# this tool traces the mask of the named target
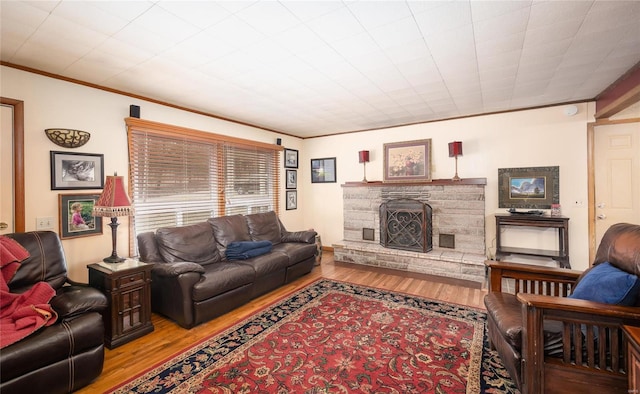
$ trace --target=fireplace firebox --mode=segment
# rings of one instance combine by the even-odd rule
[[[418,200],[412,199],[394,199],[382,203],[379,208],[380,226],[380,243],[383,247],[411,251],[416,251],[425,253],[432,250],[432,209],[430,205]]]

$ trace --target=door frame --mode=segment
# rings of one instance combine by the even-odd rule
[[[25,232],[25,201],[24,160],[24,101],[2,97],[0,97],[0,104],[7,105],[13,107],[13,167],[14,175],[13,179],[14,201],[14,232]]]
[[[587,123],[587,152],[588,190],[588,226],[589,258],[590,264],[594,261],[596,253],[596,234],[595,193],[596,186],[595,183],[595,127],[600,126],[607,126],[631,123],[640,123],[640,118],[630,118],[628,119],[620,119],[616,120],[604,119],[599,119],[595,122],[591,122]]]

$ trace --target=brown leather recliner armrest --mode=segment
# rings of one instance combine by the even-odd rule
[[[56,311],[60,319],[66,318],[90,312],[101,312],[106,309],[108,305],[108,301],[106,297],[102,292],[95,288],[87,286],[79,286],[73,285],[60,288],[50,302],[51,307]]]

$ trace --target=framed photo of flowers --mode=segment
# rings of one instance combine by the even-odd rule
[[[384,165],[383,182],[431,182],[431,139],[425,139],[419,140],[384,144]]]

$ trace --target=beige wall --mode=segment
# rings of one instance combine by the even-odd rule
[[[541,166],[560,166],[560,200],[563,215],[570,217],[570,254],[572,266],[578,270],[588,267],[588,240],[586,123],[593,120],[593,104],[578,104],[579,112],[574,116],[565,116],[563,106],[423,124],[373,131],[304,140],[301,161],[304,167],[299,179],[306,186],[300,200],[306,202],[304,214],[305,223],[316,228],[326,246],[342,241],[342,195],[341,184],[351,181],[360,181],[363,177],[363,165],[358,163],[358,150],[369,150],[371,162],[367,164],[367,180],[378,181],[383,179],[383,143],[431,138],[432,142],[432,179],[451,178],[455,172],[455,160],[448,157],[448,143],[455,140],[463,141],[463,156],[458,158],[458,173],[463,178],[487,178],[486,195],[486,234],[487,256],[495,254],[495,221],[493,214],[507,211],[498,207],[498,168]],[[557,245],[556,230],[539,230],[513,227],[504,234],[504,244],[536,248],[548,248]],[[338,182],[334,184],[310,184],[310,158],[336,157]],[[531,260],[515,258],[521,261]]]
[[[124,120],[129,114],[129,104],[141,106],[141,118],[242,138],[275,144],[276,137],[282,138],[285,146],[301,150],[301,139],[277,134],[254,128],[199,115],[135,99],[2,66],[0,70],[0,96],[24,101],[25,115],[25,180],[26,230],[31,231],[36,229],[36,218],[52,216],[58,222],[58,194],[100,193],[100,190],[50,190],[50,151],[66,151],[104,154],[105,175],[116,172],[126,177],[128,173],[128,158],[126,129]],[[94,263],[111,254],[111,230],[106,219],[102,236],[93,236],[63,240],[63,245],[68,261],[71,279],[81,281],[87,281],[87,264]],[[49,141],[44,133],[45,128],[68,128],[84,130],[91,132],[91,139],[86,145],[73,150],[62,148]],[[303,201],[299,201],[298,210],[284,211],[284,192],[281,199],[281,217],[285,225],[292,230],[304,230],[302,213],[305,205]],[[128,218],[119,218],[118,239],[118,255],[128,256]],[[54,230],[58,232],[58,224]]]
[[[463,140],[464,155],[458,161],[460,177],[487,177],[486,202],[488,255],[492,255],[495,229],[492,214],[505,211],[498,208],[497,191],[497,168],[560,165],[560,190],[563,213],[570,217],[570,240],[572,265],[579,270],[588,267],[586,140],[586,123],[593,120],[593,104],[581,104],[577,115],[568,118],[563,112],[564,106],[471,118],[303,140],[183,111],[6,67],[0,67],[0,95],[25,101],[26,230],[35,230],[36,217],[51,216],[58,220],[58,193],[95,192],[100,190],[60,191],[50,189],[49,150],[66,150],[51,143],[43,133],[46,128],[73,128],[92,132],[91,140],[84,146],[72,151],[104,154],[106,172],[127,175],[128,165],[126,131],[123,119],[127,117],[130,104],[139,105],[144,119],[270,143],[278,137],[283,138],[283,146],[300,150],[298,176],[298,210],[284,210],[284,189],[281,196],[281,217],[288,229],[297,230],[314,227],[321,235],[326,246],[342,240],[342,182],[362,180],[362,165],[358,163],[357,151],[365,149],[371,151],[371,161],[367,166],[367,179],[382,180],[382,147],[383,143],[431,138],[433,149],[433,178],[451,178],[454,173],[454,160],[448,157],[447,143],[454,140]],[[86,265],[100,260],[111,253],[110,228],[105,224],[104,235],[64,240],[63,245],[69,261],[71,277],[76,280],[87,280]],[[310,158],[336,157],[338,182],[334,184],[310,184]],[[549,232],[523,230],[506,235],[506,240],[541,246],[555,242],[555,236]],[[119,254],[126,256],[128,248],[128,225],[124,217],[118,236]],[[582,206],[575,206],[573,201],[582,201]]]

